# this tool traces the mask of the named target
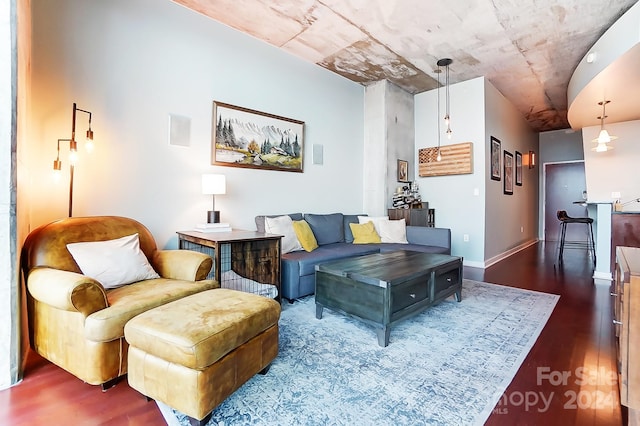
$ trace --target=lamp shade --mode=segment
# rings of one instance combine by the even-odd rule
[[[598,138],[592,140],[592,142],[603,143],[608,143],[618,138],[615,136],[610,135],[606,129],[602,129],[600,130]]]
[[[202,193],[205,194],[211,195],[226,194],[226,180],[225,175],[217,174],[202,174]]]

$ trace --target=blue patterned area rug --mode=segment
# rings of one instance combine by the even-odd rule
[[[430,308],[413,318],[401,322],[391,329],[390,344],[385,348],[378,346],[375,329],[363,323],[325,309],[322,320],[315,319],[315,299],[311,296],[292,304],[284,303],[280,323],[280,352],[266,375],[256,375],[216,408],[208,425],[426,425],[480,425],[484,423],[530,350],[555,307],[560,296],[479,282],[464,279],[462,302],[456,303],[452,297]],[[169,425],[189,425],[187,418],[163,404],[157,403]]]

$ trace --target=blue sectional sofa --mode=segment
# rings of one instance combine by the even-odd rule
[[[309,225],[315,237],[319,247],[313,251],[309,252],[303,250],[290,252],[282,255],[281,274],[281,286],[282,296],[291,302],[295,299],[315,293],[315,265],[320,263],[348,257],[388,251],[405,250],[433,253],[451,254],[451,234],[450,229],[413,226],[406,226],[406,236],[409,244],[393,243],[353,244],[353,237],[349,223],[359,223],[358,216],[367,216],[363,214],[357,215],[345,215],[341,213],[325,214],[310,214],[294,213],[289,215],[293,221],[305,220]],[[266,216],[262,215],[254,217],[258,232],[265,232],[265,217],[276,217],[277,215]]]

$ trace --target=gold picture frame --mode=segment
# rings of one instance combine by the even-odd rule
[[[304,122],[259,111],[214,101],[213,106],[212,141],[212,165],[295,172],[303,172],[304,156]]]

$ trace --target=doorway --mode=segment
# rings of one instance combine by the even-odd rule
[[[586,201],[586,182],[584,161],[557,163],[549,163],[544,165],[544,177],[545,181],[544,188],[544,241],[557,241],[560,224],[557,215],[557,210],[565,210],[570,217],[588,217],[587,205],[581,202]],[[586,226],[567,226],[566,240],[586,240]]]

